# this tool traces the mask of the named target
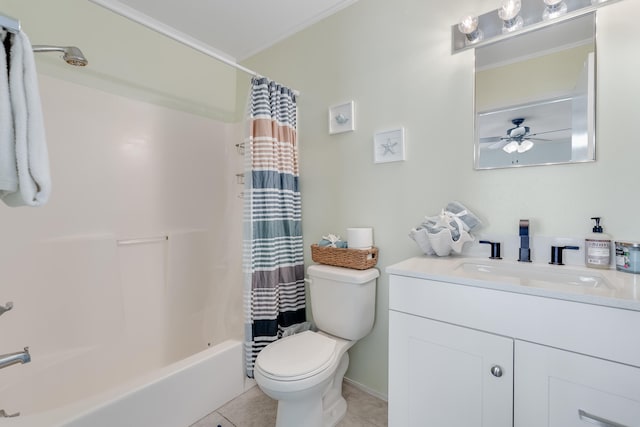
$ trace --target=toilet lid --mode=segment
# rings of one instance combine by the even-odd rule
[[[267,346],[259,354],[256,363],[265,374],[285,380],[306,378],[324,370],[332,362],[336,344],[334,340],[320,334],[309,331],[286,337]]]

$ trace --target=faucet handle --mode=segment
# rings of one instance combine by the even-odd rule
[[[482,240],[478,242],[482,244],[487,244],[491,245],[491,254],[490,259],[502,259],[501,254],[501,243],[499,242],[493,242],[485,240]]]
[[[578,250],[581,248],[577,246],[551,246],[551,259],[549,263],[549,264],[556,265],[564,265],[562,257],[562,254],[564,249],[574,250]]]

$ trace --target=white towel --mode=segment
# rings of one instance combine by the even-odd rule
[[[9,194],[3,197],[3,201],[10,206],[40,206],[47,202],[51,191],[51,183],[48,156],[45,137],[44,126],[37,76],[31,43],[25,33],[21,31],[14,35],[10,55],[9,89],[14,120],[15,146],[19,188],[17,192]]]
[[[0,198],[10,193],[16,192],[18,188],[18,178],[15,154],[15,142],[13,124],[13,115],[11,110],[7,63],[8,52],[5,50],[4,41],[11,37],[10,33],[0,28]]]

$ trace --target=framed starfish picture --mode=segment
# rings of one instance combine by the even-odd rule
[[[400,129],[395,129],[378,132],[374,134],[374,163],[380,163],[400,161],[405,161],[405,147],[404,128],[398,128]]]

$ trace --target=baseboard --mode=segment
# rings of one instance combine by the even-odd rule
[[[362,384],[350,379],[346,377],[344,377],[344,381],[356,388],[366,393],[382,400],[386,402],[388,402],[388,396],[385,394],[380,393]]]

